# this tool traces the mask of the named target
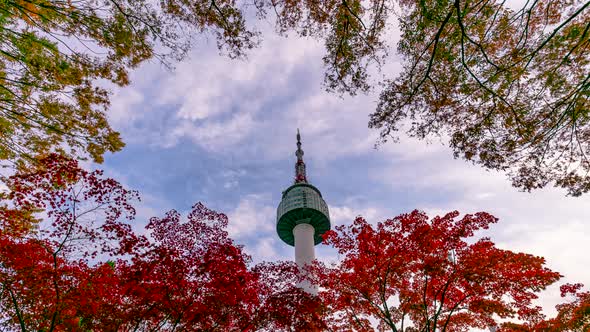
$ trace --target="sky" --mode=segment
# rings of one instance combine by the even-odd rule
[[[375,147],[379,132],[367,127],[369,114],[375,109],[379,90],[353,97],[328,94],[323,87],[322,43],[312,39],[278,37],[270,31],[259,48],[250,52],[247,60],[231,60],[218,54],[214,39],[200,39],[187,58],[171,70],[155,62],[146,63],[132,73],[130,86],[113,90],[112,105],[109,115],[112,126],[120,132],[127,145],[122,151],[105,156],[105,163],[95,166],[141,194],[135,227],[141,228],[151,216],[163,216],[170,208],[186,213],[196,201],[229,216],[229,234],[253,257],[254,262],[293,259],[293,248],[281,242],[275,232],[276,210],[283,190],[293,182],[296,144],[296,129],[300,128],[309,181],[320,189],[329,206],[332,225],[349,224],[359,215],[374,223],[417,209],[427,212],[431,217],[455,210],[463,214],[486,211],[501,219],[487,231],[478,233],[477,237],[488,236],[501,248],[545,257],[549,268],[561,272],[564,276],[557,284],[541,294],[540,302],[551,315],[553,306],[560,301],[558,286],[566,282],[582,282],[590,287],[590,203],[590,194],[577,198],[567,197],[562,189],[548,188],[528,193],[512,188],[505,174],[485,170],[462,160],[455,160],[443,139],[433,138],[429,142],[410,139],[402,135],[399,143],[388,143]],[[317,258],[330,262],[339,259],[335,251],[323,245],[316,247]],[[381,73],[392,78],[400,68],[394,53]]]

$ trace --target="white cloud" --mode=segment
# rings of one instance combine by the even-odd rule
[[[279,254],[279,253],[276,249],[279,244],[276,236],[265,236],[267,237],[260,238],[254,243],[249,246],[254,248],[254,250],[248,250],[247,252],[252,255],[254,262],[285,260],[291,257],[285,257]]]
[[[235,209],[228,213],[229,222],[228,227],[228,232],[232,238],[239,239],[245,239],[252,236],[274,232],[276,208],[266,204],[270,200],[270,195],[260,194],[251,194],[242,198]]]
[[[240,95],[244,91],[248,91],[250,87],[248,82],[255,79],[256,72],[251,63],[237,60],[233,61],[213,53],[207,49],[202,52],[195,52],[194,57],[179,64],[174,72],[161,83],[161,93],[158,99],[160,105],[177,105],[176,116],[181,119],[190,120],[201,120],[229,112],[237,100],[243,100]]]
[[[319,85],[316,93],[293,103],[285,114],[285,129],[292,129],[295,123],[301,130],[307,150],[318,159],[330,160],[336,157],[365,153],[372,148],[377,138],[377,132],[367,129],[368,114],[374,109],[375,105],[368,96],[346,97],[342,99],[337,96],[321,91]]]
[[[238,187],[240,183],[239,179],[247,174],[246,170],[241,169],[237,169],[239,170],[224,170],[220,173],[223,179],[223,187],[226,189],[230,189]]]
[[[324,52],[322,44],[312,39],[296,38],[284,39],[270,33],[261,47],[252,51],[247,61],[231,60],[218,55],[216,50],[206,47],[195,51],[190,59],[178,64],[174,71],[163,74],[153,66],[140,69],[142,82],[153,81],[153,85],[142,90],[132,87],[117,90],[114,99],[117,105],[113,116],[121,128],[128,130],[137,120],[145,120],[143,115],[153,109],[162,109],[166,120],[157,117],[153,125],[142,124],[129,139],[135,142],[152,144],[172,149],[182,138],[188,138],[195,144],[217,154],[252,154],[252,147],[264,152],[264,159],[275,160],[292,153],[295,127],[301,128],[305,149],[319,161],[326,161],[352,153],[364,153],[371,149],[377,137],[377,132],[367,129],[368,115],[375,107],[374,96],[341,97],[324,91],[321,85],[323,67],[321,56]],[[255,142],[256,146],[244,146],[244,142]]]
[[[250,114],[246,113],[241,113],[234,116],[227,120],[216,120],[206,121],[200,124],[188,121],[183,121],[173,130],[168,138],[168,147],[175,145],[180,138],[185,137],[189,138],[196,144],[210,151],[219,151],[224,148],[232,147],[243,140],[247,135],[255,129],[257,125]]]
[[[121,89],[116,89],[111,99],[111,106],[108,113],[109,123],[118,130],[124,130],[131,123],[139,118],[142,114],[139,107],[144,100],[144,95],[137,88],[132,87]]]
[[[366,207],[359,209],[346,206],[329,206],[330,217],[332,225],[337,225],[348,224],[352,223],[357,216],[362,216],[366,220],[371,223],[375,223],[381,221],[382,214],[378,212],[377,208],[371,207]]]
[[[211,150],[215,150],[220,147],[239,146],[244,140],[252,137],[251,131],[258,126],[253,119],[277,96],[288,95],[292,88],[288,80],[295,68],[305,63],[307,58],[317,55],[322,49],[317,42],[305,41],[301,39],[289,40],[269,34],[270,38],[266,40],[261,48],[253,50],[247,61],[236,60],[232,61],[219,55],[210,48],[193,52],[191,59],[179,64],[174,73],[166,77],[160,85],[158,101],[160,107],[173,107],[175,116],[174,127],[170,131],[170,137],[162,141],[169,147],[177,143],[179,138],[188,137],[196,144]]]
[[[228,213],[228,233],[238,244],[243,245],[246,253],[252,257],[254,263],[258,263],[264,261],[273,261],[288,260],[292,258],[290,254],[289,246],[280,241],[275,230],[276,207],[270,206],[271,199],[271,195],[265,194],[250,194],[241,198],[234,210]]]

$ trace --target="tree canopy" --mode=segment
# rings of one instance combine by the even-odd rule
[[[182,58],[190,46],[191,36],[201,32],[216,35],[218,47],[232,57],[239,57],[256,44],[257,34],[246,29],[243,17],[233,1],[199,1],[167,0],[162,2],[115,0],[94,1],[28,0],[9,0],[0,2],[0,160],[26,165],[38,155],[57,151],[78,157],[90,156],[94,161],[100,162],[105,151],[116,152],[124,146],[119,134],[110,127],[106,115],[109,105],[109,93],[103,81],[121,85],[129,84],[128,71],[146,60],[156,57],[164,61]]]
[[[354,94],[382,87],[378,107],[370,117],[369,126],[381,130],[381,142],[396,137],[398,130],[420,139],[435,135],[446,137],[455,155],[488,168],[507,172],[514,186],[528,191],[553,183],[576,197],[590,190],[590,127],[588,114],[590,78],[590,2],[581,0],[529,0],[519,9],[499,0],[392,1],[378,0],[309,1],[263,0],[246,1],[226,0],[203,1],[167,0],[156,5],[148,1],[73,1],[15,0],[0,4],[0,159],[21,163],[49,150],[101,160],[105,151],[116,151],[124,147],[119,135],[109,126],[106,115],[109,105],[109,92],[97,81],[106,80],[119,85],[128,84],[128,71],[149,58],[182,58],[190,46],[191,36],[202,33],[215,34],[220,49],[233,57],[243,56],[260,41],[260,31],[246,25],[245,17],[273,20],[280,34],[291,32],[323,40],[325,44],[326,87],[332,91]],[[374,67],[381,68],[396,40],[402,73],[378,84],[369,74]],[[397,19],[399,40],[393,27]]]
[[[337,249],[341,259],[335,266],[319,266],[317,273],[321,291],[319,295],[327,307],[327,321],[332,331],[466,331],[502,326],[499,320],[511,319],[538,322],[544,319],[540,308],[533,303],[539,291],[560,279],[560,274],[545,267],[545,260],[541,257],[499,249],[487,238],[473,239],[474,233],[498,221],[492,215],[485,213],[468,214],[459,220],[457,211],[430,219],[423,213],[414,211],[385,221],[373,226],[359,216],[351,226],[340,226],[326,234],[326,241]]]

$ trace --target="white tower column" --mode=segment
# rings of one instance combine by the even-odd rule
[[[314,236],[315,230],[313,226],[307,223],[303,223],[295,226],[293,230],[295,249],[295,259],[296,263],[300,269],[307,265],[311,264],[315,258],[315,251]],[[311,294],[317,295],[317,286],[308,281],[302,281],[299,285],[303,290]]]

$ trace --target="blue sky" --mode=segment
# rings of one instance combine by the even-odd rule
[[[574,198],[565,197],[564,191],[550,188],[530,193],[522,193],[511,187],[504,174],[487,171],[454,158],[442,139],[433,138],[430,143],[401,137],[400,143],[387,143],[375,149],[378,132],[367,128],[368,116],[375,108],[378,91],[354,97],[339,96],[325,92],[323,88],[322,44],[314,40],[295,38],[283,38],[267,33],[260,48],[252,51],[247,61],[233,60],[218,55],[214,40],[202,40],[196,45],[188,58],[171,71],[156,63],[147,63],[132,73],[130,86],[114,90],[110,120],[128,145],[122,151],[106,157],[103,165],[96,165],[129,187],[140,191],[143,200],[138,205],[137,226],[142,226],[150,216],[160,216],[170,209],[186,211],[196,202],[201,201],[209,207],[228,214],[230,220],[229,233],[257,260],[292,259],[293,249],[280,242],[275,232],[275,215],[281,192],[292,183],[293,175],[296,129],[300,127],[309,180],[322,191],[329,206],[333,224],[348,224],[359,214],[373,223],[417,208],[433,215],[455,210],[465,213],[486,211],[500,218],[500,222],[478,236],[490,236],[499,247],[547,257],[549,267],[566,275],[562,282],[582,282],[590,286],[589,227],[590,195]],[[541,304],[548,308],[560,301],[556,285],[542,295]],[[329,261],[338,258],[332,250],[318,245],[317,257]],[[393,55],[383,73],[394,76],[399,66]]]

